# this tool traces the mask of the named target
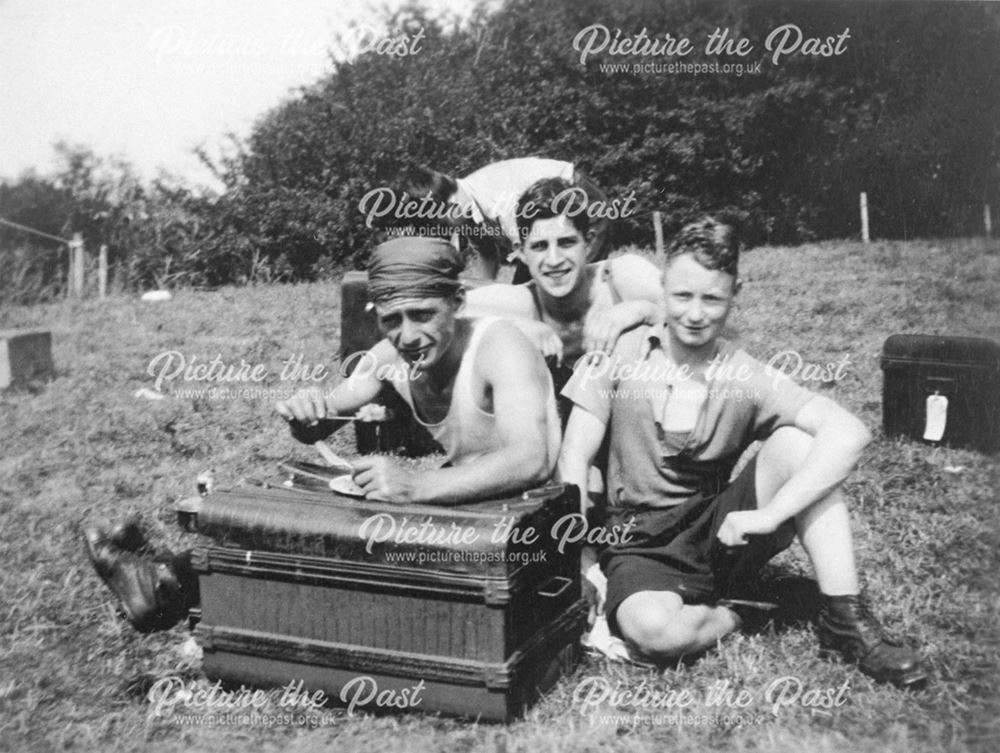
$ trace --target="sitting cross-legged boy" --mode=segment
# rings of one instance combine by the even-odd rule
[[[622,335],[609,359],[581,364],[562,393],[574,402],[560,457],[561,479],[585,487],[588,469],[606,434],[610,442],[607,487],[609,525],[633,521],[627,539],[604,550],[600,562],[607,579],[606,611],[610,627],[639,654],[663,662],[706,650],[750,616],[746,596],[759,579],[759,568],[798,537],[812,562],[822,598],[817,631],[823,653],[837,653],[876,680],[909,687],[927,679],[918,654],[890,640],[862,601],[843,484],[872,437],[861,421],[831,400],[808,391],[720,337],[738,290],[738,247],[731,227],[709,218],[684,226],[670,249],[664,273],[664,326],[642,326]],[[729,479],[741,455],[756,439],[763,442],[757,455],[733,481]]]

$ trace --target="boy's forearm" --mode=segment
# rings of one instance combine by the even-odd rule
[[[369,394],[360,394],[351,392],[342,394],[338,394],[337,390],[334,390],[332,394],[327,398],[326,403],[329,415],[344,416],[352,416],[363,406],[371,402],[377,395],[377,390],[374,396]]]
[[[528,453],[518,447],[506,447],[485,454],[463,465],[422,471],[413,502],[443,505],[456,505],[479,499],[509,495],[544,483],[549,477],[549,465],[544,453]]]
[[[639,312],[638,315],[637,325],[655,325],[661,323],[662,319],[661,312],[661,306],[645,300],[638,300],[634,302]]]
[[[557,472],[558,479],[563,483],[575,485],[580,490],[581,512],[585,514],[589,506],[588,487],[590,463],[577,455],[571,455],[561,454]]]
[[[811,505],[827,496],[845,481],[861,459],[863,451],[871,438],[866,429],[857,430],[857,423],[846,424],[834,423],[821,427],[814,437],[811,448],[801,467],[777,492],[764,511],[772,516],[776,526],[797,515]]]
[[[533,343],[537,343],[540,333],[551,328],[546,324],[535,319],[531,319],[523,317],[506,315],[507,320],[515,326]]]

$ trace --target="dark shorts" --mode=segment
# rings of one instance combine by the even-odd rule
[[[668,591],[678,593],[686,603],[694,604],[710,602],[723,597],[740,597],[754,581],[764,564],[790,545],[795,535],[794,520],[787,520],[772,534],[748,537],[748,544],[737,547],[725,547],[717,538],[718,529],[729,512],[757,509],[755,486],[755,457],[734,481],[717,495],[701,493],[673,507],[630,510],[613,510],[609,525],[621,525],[634,516],[635,525],[631,528],[628,542],[607,548],[601,555],[601,566],[607,578],[606,612],[612,631],[617,632],[615,611],[628,596],[643,591]]]

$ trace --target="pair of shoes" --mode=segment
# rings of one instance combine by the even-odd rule
[[[846,595],[830,596],[823,594],[821,607],[817,619],[818,635],[822,653],[827,655],[839,653],[846,662],[856,664],[862,672],[879,682],[889,682],[901,688],[915,688],[926,682],[927,674],[916,652],[889,638],[860,595]]]
[[[117,528],[110,534],[99,528],[91,527],[83,529],[86,552],[97,573],[115,595],[130,622],[139,630],[145,632],[168,628],[183,616],[184,602],[180,584],[170,562],[156,561],[131,551],[117,542],[139,549],[146,542],[137,528],[133,530],[126,524]]]

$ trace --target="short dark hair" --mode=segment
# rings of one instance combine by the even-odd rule
[[[456,226],[464,224],[463,219],[449,212],[450,200],[458,189],[455,179],[450,176],[421,165],[402,173],[396,184],[410,200],[420,202],[421,206],[431,210],[428,214],[422,214],[394,223],[395,229],[404,233],[429,235],[433,237],[448,237]]]
[[[517,203],[515,216],[519,240],[523,243],[535,221],[560,216],[561,213],[556,211],[556,199],[569,190],[578,187],[562,178],[544,178],[531,185],[521,196]],[[586,211],[587,203],[586,193],[582,189],[572,195],[572,200],[563,198],[564,206],[560,205],[563,214],[572,208],[572,213],[566,216],[584,238],[590,229],[590,219]]]
[[[667,252],[667,264],[675,258],[684,254],[692,254],[697,262],[708,269],[721,271],[738,277],[739,240],[735,229],[732,225],[722,222],[711,216],[706,216],[698,220],[684,225],[675,237]]]
[[[422,166],[408,171],[404,176],[404,189],[407,194],[416,199],[429,198],[439,202],[446,202],[457,190],[457,184],[453,177],[426,167]]]

